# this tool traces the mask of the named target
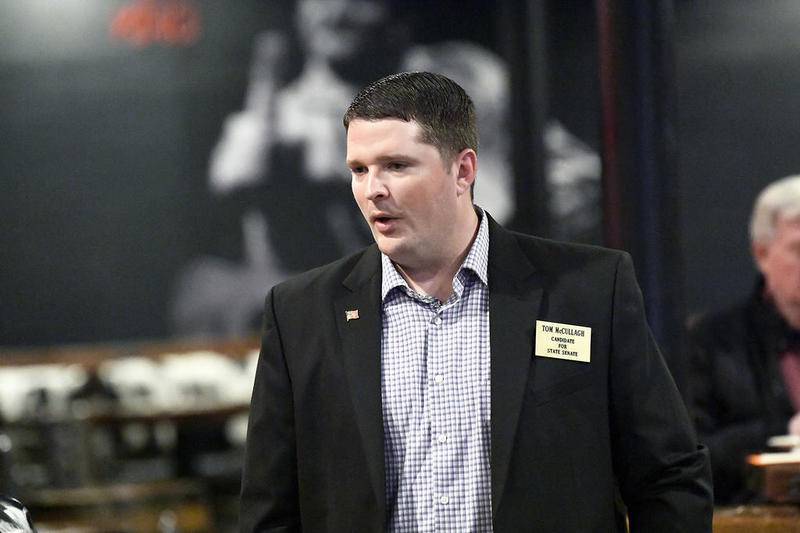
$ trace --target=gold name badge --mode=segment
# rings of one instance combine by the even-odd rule
[[[536,356],[590,363],[591,328],[589,327],[536,320],[535,352]]]

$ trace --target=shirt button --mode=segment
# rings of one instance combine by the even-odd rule
[[[437,315],[432,319],[433,324],[437,325],[441,324],[442,320],[442,318],[438,315]]]
[[[436,384],[442,384],[444,381],[444,376],[441,374],[437,374],[436,376],[435,374],[434,380]]]
[[[439,503],[443,505],[447,505],[449,502],[450,501],[448,496],[444,495],[439,498]]]
[[[447,442],[448,438],[446,434],[439,434],[437,438],[437,440],[439,443],[443,443]]]

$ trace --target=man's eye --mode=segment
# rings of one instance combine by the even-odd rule
[[[360,175],[366,172],[366,168],[364,167],[355,167],[351,168],[351,173],[355,175]]]
[[[388,168],[391,170],[398,171],[407,168],[407,164],[400,162],[391,162],[393,163],[389,163]]]

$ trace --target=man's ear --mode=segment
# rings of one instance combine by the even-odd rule
[[[769,246],[770,245],[758,242],[753,242],[751,246],[751,250],[754,261],[759,271],[763,274],[764,271],[763,264],[767,257],[769,252]]]
[[[470,190],[476,178],[477,170],[477,153],[472,149],[466,148],[457,155],[454,161],[454,165],[456,173],[457,194],[460,196],[466,194],[470,195]]]

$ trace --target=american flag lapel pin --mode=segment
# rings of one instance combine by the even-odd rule
[[[348,322],[351,320],[355,320],[359,319],[359,312],[358,308],[353,310],[346,310],[346,321]]]

